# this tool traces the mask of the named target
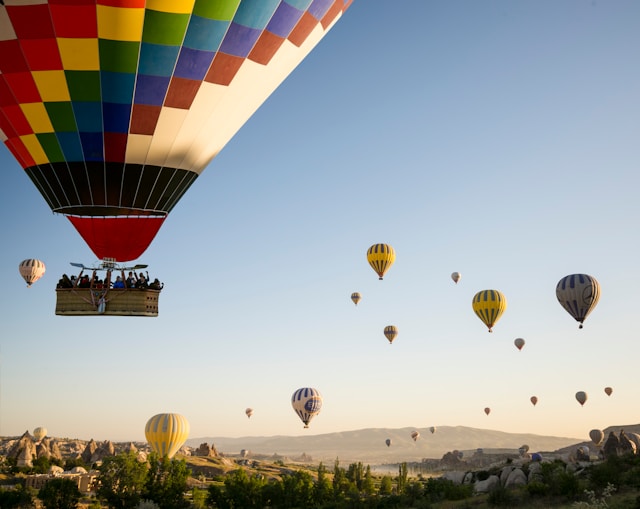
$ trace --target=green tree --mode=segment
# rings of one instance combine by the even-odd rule
[[[300,471],[294,473],[283,475],[281,483],[282,483],[284,496],[284,507],[294,508],[301,507],[313,507],[313,503],[314,485],[312,476],[308,472]]]
[[[46,509],[77,509],[81,495],[76,483],[72,479],[58,478],[54,478],[45,484],[38,492],[38,497],[42,502]]]
[[[332,498],[333,487],[331,482],[327,476],[327,470],[323,463],[321,462],[318,467],[317,472],[317,480],[314,487],[314,499],[317,504],[321,506],[327,502]]]
[[[365,495],[369,497],[375,495],[375,485],[372,473],[371,474],[371,469],[369,465],[367,465],[364,478],[362,484],[361,490]]]
[[[210,485],[209,490],[208,503],[220,509],[251,509],[249,508],[261,509],[264,507],[263,500],[263,489],[266,485],[266,481],[262,476],[256,475],[249,477],[244,469],[240,469],[226,476],[224,483],[224,489],[216,485]]]
[[[399,474],[397,478],[397,490],[398,494],[402,494],[404,491],[407,485],[408,473],[407,464],[408,463],[404,462],[399,465]]]
[[[19,485],[16,489],[10,490],[5,490],[0,487],[0,508],[5,509],[32,509],[34,506],[33,496],[30,490],[21,485]]]
[[[138,461],[135,453],[130,452],[104,458],[99,470],[99,481],[100,485],[97,492],[98,497],[105,501],[111,509],[133,509],[139,504],[147,476],[147,464]]]
[[[149,469],[147,474],[146,483],[142,494],[143,498],[156,502],[160,509],[176,509],[187,508],[191,505],[186,499],[184,495],[188,489],[187,484],[187,480],[191,473],[184,460],[170,459],[166,456],[160,460],[154,452],[149,456]]]
[[[393,483],[391,477],[386,475],[381,478],[380,486],[378,491],[379,495],[386,496],[393,494]]]

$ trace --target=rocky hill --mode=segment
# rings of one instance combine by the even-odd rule
[[[315,461],[332,462],[337,458],[342,462],[360,461],[372,464],[421,461],[427,458],[441,459],[447,452],[457,450],[468,456],[480,450],[486,453],[495,452],[516,454],[522,445],[529,445],[529,452],[544,451],[554,451],[581,442],[579,438],[543,436],[531,434],[519,434],[457,426],[443,426],[436,429],[433,434],[429,428],[404,428],[396,429],[376,428],[317,435],[299,436],[242,437],[238,438],[218,437],[209,437],[189,439],[185,445],[194,447],[203,442],[214,443],[219,451],[227,455],[237,455],[243,450],[253,456],[279,456],[295,458],[305,455]],[[416,441],[412,440],[411,434],[415,430],[421,434]],[[385,445],[388,438],[391,442],[389,446]]]

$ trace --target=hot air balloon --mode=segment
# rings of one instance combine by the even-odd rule
[[[517,349],[520,350],[524,347],[525,343],[525,340],[522,338],[516,338],[514,341],[514,343]]]
[[[417,431],[413,431],[410,435],[414,442],[420,437],[420,433]]]
[[[484,410],[485,414],[488,416],[490,414],[491,410],[489,407],[485,407]]]
[[[249,419],[253,414],[253,409],[251,408],[246,408],[245,413]]]
[[[384,275],[393,264],[396,257],[393,247],[387,244],[374,244],[367,250],[367,261],[373,269],[378,275],[380,280],[382,280]]]
[[[611,387],[606,387],[605,386],[604,391],[609,397],[612,394],[613,390]]]
[[[435,433],[437,428],[435,426],[431,426],[430,428],[430,432],[433,434]]]
[[[388,340],[391,345],[392,343],[397,336],[399,332],[397,327],[393,325],[388,325],[390,326],[386,326],[384,330],[384,334]]]
[[[605,435],[603,431],[598,429],[592,429],[589,433],[590,438],[596,446],[600,446],[603,442],[605,437]]]
[[[490,333],[493,327],[503,314],[507,307],[507,301],[505,296],[497,290],[484,290],[476,293],[472,301],[472,306],[475,313],[487,326]]]
[[[119,262],[137,259],[147,248],[172,209],[205,168],[264,101],[318,43],[349,6],[352,0],[309,1],[273,0],[108,1],[40,1],[0,3],[0,138],[24,169],[53,212],[66,215],[99,259],[112,258]]]
[[[529,446],[527,444],[523,444],[518,450],[519,454],[522,456],[526,454],[529,450]]]
[[[300,388],[293,393],[291,400],[292,406],[294,410],[305,425],[304,428],[309,428],[309,423],[320,411],[322,407],[323,399],[318,390],[313,388]]]
[[[537,404],[538,400],[538,399],[536,396],[532,396],[530,399],[531,403],[535,406]]]
[[[385,442],[388,448],[390,446],[392,442],[391,439],[389,439],[389,438],[385,440]]]
[[[459,272],[453,272],[451,275],[452,280],[457,284],[461,278],[461,273]]]
[[[148,443],[152,450],[162,457],[166,456],[171,459],[184,444],[188,437],[190,429],[189,423],[185,417],[176,413],[161,413],[150,418],[147,422],[145,428],[145,436]]]
[[[46,269],[45,265],[42,261],[35,259],[27,259],[22,261],[19,265],[19,273],[27,283],[27,287],[29,287],[35,282],[41,278],[44,274]],[[1,40],[0,43],[1,46]],[[0,109],[1,112],[1,106]]]
[[[33,431],[33,435],[37,442],[41,441],[47,434],[47,429],[44,427],[36,427]]]
[[[359,292],[355,292],[351,294],[351,299],[354,303],[357,306],[362,297],[360,293]]]
[[[580,403],[581,406],[583,406],[586,401],[587,401],[588,397],[585,391],[578,391],[575,395],[576,400]]]
[[[575,320],[579,322],[579,328],[583,328],[583,322],[595,307],[599,300],[601,291],[599,283],[594,277],[584,274],[572,274],[561,279],[558,283],[556,289],[556,295],[559,302],[563,307]]]

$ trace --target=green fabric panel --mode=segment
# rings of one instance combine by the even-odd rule
[[[135,74],[137,70],[140,43],[136,41],[118,41],[103,39],[99,39],[100,65],[101,70],[125,73],[131,73]]]
[[[101,100],[101,96],[100,75],[99,71],[65,71],[68,86],[71,99],[73,102],[78,101],[96,102]]]
[[[174,46],[181,46],[183,40],[190,16],[187,14],[179,14],[156,11],[147,9],[145,13],[143,36],[142,39],[144,42]]]
[[[227,21],[231,21],[238,7],[240,0],[196,0],[193,12],[193,14],[202,17],[215,20]]]
[[[40,133],[35,135],[36,136],[44,150],[50,162],[63,162],[65,159],[59,144],[55,133]]]
[[[72,106],[70,102],[45,102],[44,105],[46,109],[55,132],[77,132],[77,127]]]

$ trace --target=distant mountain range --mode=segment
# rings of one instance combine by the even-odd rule
[[[196,448],[203,443],[214,445],[218,452],[227,455],[238,455],[243,450],[253,455],[269,456],[300,457],[304,454],[316,461],[331,462],[339,458],[341,464],[356,461],[373,464],[422,461],[422,459],[440,459],[445,454],[454,450],[460,451],[467,455],[482,449],[486,452],[492,451],[517,453],[518,449],[525,444],[529,446],[529,452],[551,452],[585,441],[579,438],[547,436],[513,433],[458,426],[441,426],[432,434],[429,428],[401,428],[397,429],[375,428],[307,436],[250,436],[237,438],[219,437],[190,438],[185,445]],[[418,431],[421,436],[415,441],[411,440],[412,431]],[[636,426],[611,427],[617,431],[622,428],[631,430]],[[391,439],[391,446],[386,445],[386,439]]]

